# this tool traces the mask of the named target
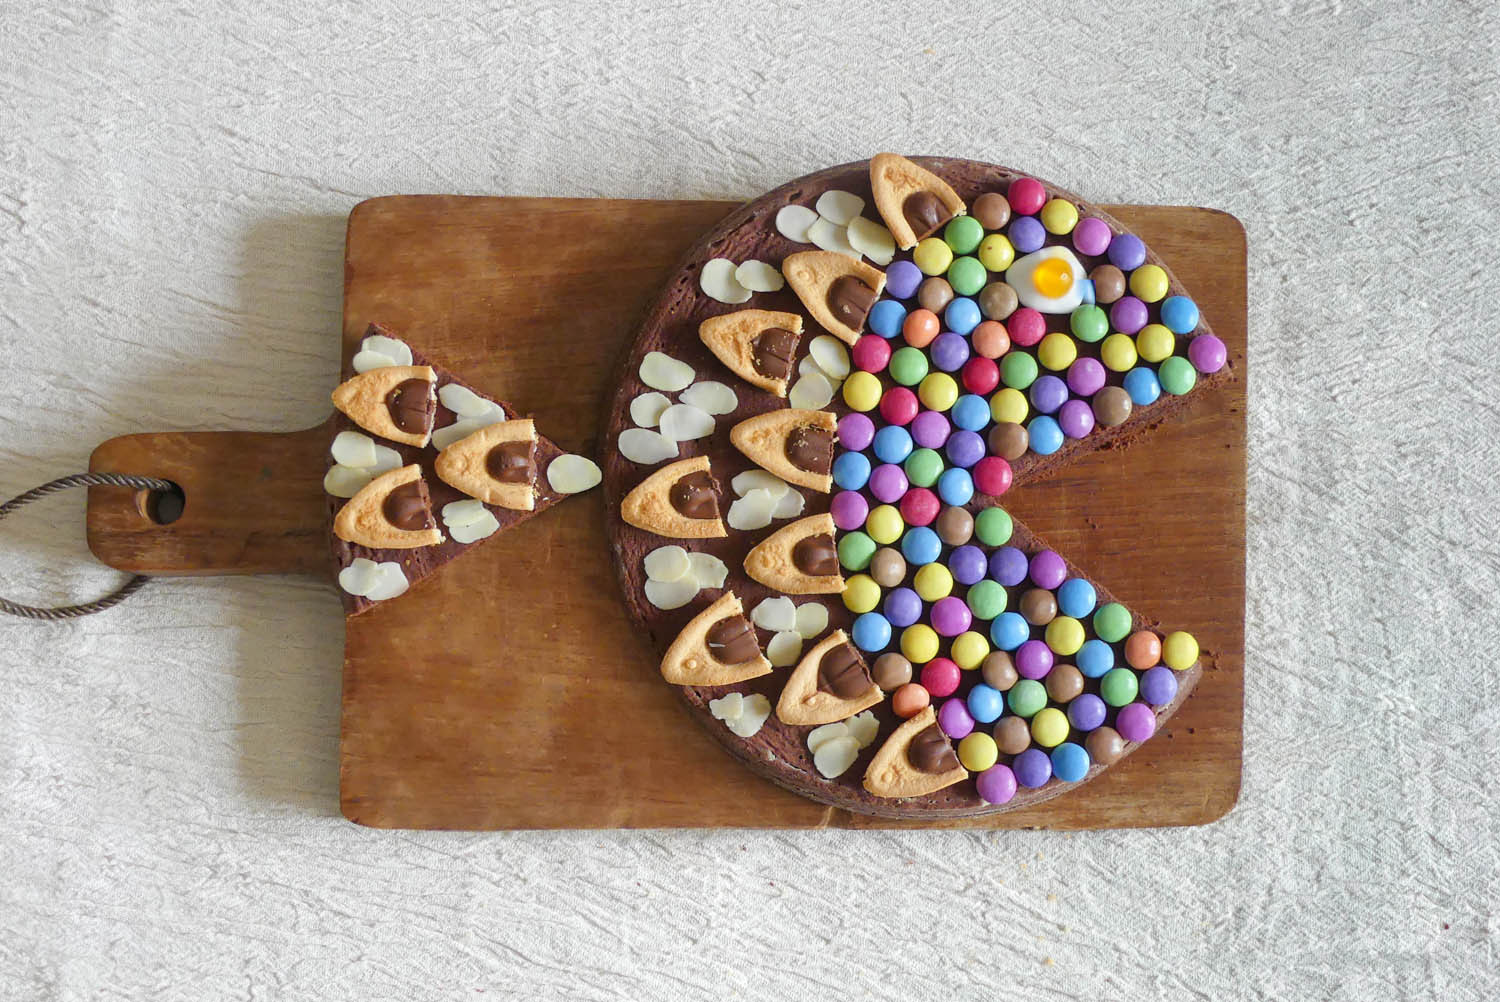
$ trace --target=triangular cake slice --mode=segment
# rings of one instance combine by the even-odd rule
[[[567,496],[553,485],[552,464],[567,454],[541,433],[510,404],[486,395],[379,325],[371,324],[352,364],[358,371],[343,386],[367,376],[364,386],[400,385],[403,380],[380,373],[386,369],[430,370],[434,401],[431,424],[419,447],[413,440],[370,435],[343,409],[332,421],[336,446],[325,482],[332,521],[362,491],[372,487],[383,477],[415,468],[428,494],[428,506],[441,542],[407,548],[368,544],[376,539],[349,540],[331,532],[332,550],[347,615],[356,615],[403,592],[473,546],[548,509]],[[437,470],[443,451],[465,447],[477,452],[487,440],[474,435],[504,438],[514,431],[532,433],[530,482],[504,484],[509,490],[478,497],[445,480]],[[568,457],[571,467],[592,467],[583,457]],[[339,458],[372,465],[366,468],[344,465]],[[591,483],[561,485],[566,488],[586,489]],[[487,432],[488,428],[505,426],[501,432]]]
[[[709,457],[698,456],[676,462],[656,471],[630,491],[621,502],[621,517],[628,524],[663,537],[676,538],[721,538],[728,534],[721,519],[718,499],[720,485],[712,476]]]
[[[777,718],[788,725],[821,725],[844,720],[882,701],[885,695],[872,679],[868,667],[843,630],[835,630],[804,655],[785,684],[776,708]]]
[[[831,411],[781,408],[748,418],[735,425],[730,432],[731,443],[743,454],[768,472],[789,483],[826,493],[831,490],[837,420]]]
[[[734,373],[753,385],[771,392],[779,397],[786,397],[796,350],[801,338],[803,321],[799,314],[755,309],[747,309],[706,319],[699,327],[699,339]]]
[[[885,273],[879,269],[841,253],[819,250],[795,253],[787,256],[781,265],[785,278],[812,317],[830,333],[852,346],[860,338],[868,313],[885,287]]]
[[[897,244],[902,250],[909,250],[921,240],[933,234],[951,219],[966,212],[965,204],[952,187],[935,174],[897,154],[881,153],[870,160],[870,178],[875,204]]]
[[[903,723],[890,735],[871,761],[864,777],[865,789],[876,796],[888,798],[913,797],[933,793],[966,779],[969,774],[960,763],[949,739],[938,724],[935,711],[929,706]]]
[[[753,626],[745,616],[741,601],[730,590],[687,623],[667,651],[660,665],[661,673],[668,683],[687,686],[719,686],[733,684],[769,674],[773,668],[761,650]]]
[[[836,526],[831,515],[824,513],[803,518],[780,529],[752,548],[745,558],[744,567],[749,577],[769,588],[789,595],[842,593],[845,585],[841,572],[834,536]]]

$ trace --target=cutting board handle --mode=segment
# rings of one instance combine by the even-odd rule
[[[168,479],[181,489],[181,512],[176,519],[173,501],[127,487],[90,487],[86,518],[87,543],[94,556],[118,570],[150,575],[266,574],[279,573],[332,574],[327,542],[326,499],[322,486],[332,418],[322,425],[293,433],[177,432],[126,435],[106,441],[91,455],[89,471],[137,474]]]

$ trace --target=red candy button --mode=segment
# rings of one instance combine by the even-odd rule
[[[890,389],[882,397],[879,406],[880,413],[888,424],[905,426],[914,419],[919,409],[918,399],[913,391],[905,387],[898,386]]]
[[[1034,178],[1021,177],[1012,181],[1008,187],[1006,196],[1014,214],[1029,215],[1038,213],[1046,202],[1046,191],[1042,184]]]
[[[1030,347],[1040,342],[1046,334],[1045,318],[1037,311],[1028,307],[1022,307],[1014,311],[1006,323],[1011,341],[1016,345]]]
[[[932,697],[941,698],[951,695],[957,690],[961,680],[961,670],[956,663],[946,657],[938,657],[929,662],[922,668],[921,683]]]
[[[1003,458],[998,456],[988,456],[978,462],[974,467],[972,473],[975,488],[979,493],[990,496],[998,496],[1004,494],[1012,484],[1013,474],[1010,464]]]
[[[998,385],[1000,377],[999,365],[989,357],[973,357],[962,368],[962,381],[967,391],[974,394],[987,395]]]
[[[927,526],[935,520],[941,508],[940,501],[932,491],[926,488],[917,487],[909,489],[900,501],[899,510],[904,521],[910,526]]]
[[[889,342],[883,337],[873,334],[865,334],[855,344],[852,350],[852,359],[856,367],[867,372],[878,373],[884,370],[889,362],[892,352]]]

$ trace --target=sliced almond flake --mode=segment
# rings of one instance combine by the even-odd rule
[[[830,335],[825,334],[813,338],[809,346],[809,354],[816,362],[820,369],[830,381],[841,381],[847,378],[851,370],[850,354],[842,342]]]
[[[822,745],[814,755],[814,765],[825,778],[832,779],[839,777],[852,766],[859,754],[859,746],[854,737],[845,735],[831,740]]]
[[[441,516],[445,526],[450,529],[454,529],[469,525],[480,520],[484,515],[488,514],[488,510],[482,502],[473,498],[466,498],[443,505],[441,512]]]
[[[805,505],[805,497],[798,491],[790,489],[778,500],[772,514],[773,519],[786,519],[799,517],[803,512]]]
[[[488,537],[500,529],[499,522],[491,512],[485,510],[480,518],[470,523],[457,527],[449,526],[449,534],[454,541],[461,544],[469,544]]]
[[[670,406],[660,417],[660,434],[676,442],[690,441],[713,434],[715,427],[714,417],[707,412],[691,404],[680,403]]]
[[[338,433],[332,441],[330,453],[335,462],[344,466],[359,469],[367,469],[376,465],[377,459],[376,444],[372,438],[359,432],[345,430]]]
[[[636,396],[629,405],[629,411],[632,421],[641,428],[654,428],[658,425],[661,415],[671,404],[670,399],[660,392],[650,391]]]
[[[633,428],[622,431],[618,438],[618,451],[623,457],[632,462],[648,466],[657,464],[667,459],[678,457],[679,452],[677,443],[654,430],[642,428]]]
[[[805,639],[810,640],[815,638],[826,630],[829,619],[828,609],[821,603],[812,600],[797,607],[795,621],[795,629]]]
[[[394,449],[377,443],[375,447],[376,463],[369,471],[374,475],[401,467],[405,463],[400,453]]]
[[[790,598],[782,596],[763,599],[751,612],[751,622],[760,628],[775,632],[795,631],[796,617],[796,607]]]
[[[681,391],[693,382],[695,373],[691,366],[659,351],[651,351],[643,358],[639,370],[640,379],[650,388],[670,393]]]
[[[731,487],[737,496],[742,496],[755,489],[767,490],[777,500],[790,490],[790,486],[786,482],[764,470],[757,468],[753,468],[736,475],[731,481]]]
[[[698,592],[697,584],[689,577],[684,577],[674,581],[660,581],[648,580],[645,584],[644,589],[647,599],[657,608],[668,611],[682,607],[692,600]]]
[[[393,561],[379,563],[375,583],[364,596],[372,601],[383,601],[400,596],[408,589],[409,583],[399,563]]]
[[[731,722],[739,718],[744,710],[744,695],[737,692],[730,692],[721,697],[711,700],[708,705],[711,713],[716,719],[727,722]]]
[[[850,736],[854,737],[861,749],[868,747],[873,743],[879,732],[879,722],[871,711],[866,710],[847,721]]]
[[[884,267],[890,264],[895,254],[895,244],[893,236],[885,226],[873,220],[860,216],[850,221],[847,230],[847,239],[853,248],[867,257],[877,266]]]
[[[447,408],[460,417],[479,417],[498,405],[493,402],[456,383],[448,383],[438,389],[438,400]]]
[[[838,226],[846,226],[863,211],[865,203],[862,198],[850,192],[835,189],[831,189],[822,193],[815,203],[815,209],[821,217]]]
[[[643,566],[649,580],[654,580],[665,583],[679,580],[691,573],[691,563],[687,551],[681,546],[671,544],[656,548],[644,556]]]
[[[861,260],[861,254],[850,245],[847,238],[847,230],[844,226],[836,225],[822,217],[809,228],[809,237],[812,243],[821,249],[846,255],[857,260]]]
[[[779,210],[775,218],[775,225],[778,232],[787,239],[797,243],[809,243],[808,229],[820,219],[818,213],[812,209],[801,205],[787,205]]]
[[[735,272],[735,279],[743,287],[753,292],[777,292],[785,286],[784,276],[775,266],[761,260],[749,260],[740,264]]]
[[[360,349],[379,353],[391,358],[394,364],[405,366],[410,366],[413,362],[411,350],[408,344],[402,340],[379,335],[372,335],[363,339]]]
[[[727,578],[727,567],[721,559],[711,554],[693,551],[689,556],[690,568],[689,575],[696,581],[701,589],[722,589]]]
[[[809,750],[814,753],[825,743],[836,738],[848,736],[850,728],[842,721],[818,726],[808,733],[806,740]]]
[[[723,415],[733,412],[738,406],[739,401],[736,393],[731,387],[721,382],[709,380],[696,382],[681,393],[679,400],[683,403],[697,407],[711,415]]]
[[[376,475],[371,469],[359,469],[337,464],[329,468],[322,483],[326,493],[338,498],[352,498]]]
[[[726,519],[729,528],[739,531],[749,531],[763,528],[771,524],[777,503],[767,490],[758,489],[750,491],[743,497],[736,499],[730,506]]]
[[[757,734],[771,713],[771,706],[768,698],[764,694],[756,693],[745,697],[742,711],[738,718],[728,724],[730,730],[738,736],[748,738]]]
[[[580,493],[591,489],[601,483],[602,473],[598,465],[587,457],[575,454],[565,454],[555,458],[548,464],[546,473],[548,482],[552,489],[558,493],[567,495]]]
[[[361,597],[365,596],[376,583],[378,575],[378,564],[366,558],[356,558],[346,567],[341,570],[338,576],[340,587],[349,594]]]
[[[801,636],[794,631],[783,631],[775,634],[767,646],[766,655],[773,667],[785,667],[795,664],[799,659],[803,642]]]
[[[434,430],[431,437],[431,445],[440,451],[480,429],[505,420],[503,411],[499,407],[495,407],[479,416],[462,418],[452,424]]]
[[[383,353],[369,350],[360,350],[353,357],[351,361],[352,366],[357,373],[362,373],[385,367],[393,366],[397,364],[396,360]]]
[[[752,292],[739,283],[735,276],[737,266],[728,258],[716,258],[706,262],[700,272],[699,284],[701,290],[710,297],[720,302],[728,304],[742,304],[751,298]]]
[[[834,386],[821,372],[814,372],[800,377],[790,390],[788,398],[789,406],[797,409],[820,410],[828,406],[834,396]]]

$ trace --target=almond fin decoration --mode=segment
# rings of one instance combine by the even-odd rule
[[[748,309],[706,319],[699,327],[699,339],[733,372],[751,384],[784,398],[792,372],[795,353],[801,338],[804,319],[798,314],[754,309]]]
[[[678,461],[656,471],[631,490],[621,502],[621,517],[628,524],[668,538],[717,538],[727,536],[727,531],[720,517],[718,498],[720,487],[711,472],[709,459],[704,455]]]
[[[802,657],[785,684],[776,708],[777,718],[788,725],[821,725],[844,720],[880,702],[884,697],[882,690],[872,681],[868,667],[843,630],[836,630],[817,644]]]
[[[837,422],[832,412],[782,408],[744,419],[730,430],[730,441],[739,451],[767,471],[792,484],[825,493],[830,491]]]
[[[536,448],[537,436],[532,419],[512,419],[486,426],[451,444],[438,455],[435,464],[436,473],[444,482],[487,504],[518,511],[533,511],[535,504],[537,465]]]
[[[709,686],[729,685],[771,673],[772,667],[761,650],[753,626],[744,615],[742,604],[736,595],[730,590],[686,624],[668,649],[659,668],[667,682],[678,685]]]
[[[748,553],[744,562],[745,571],[754,580],[786,595],[843,593],[844,585],[834,539],[835,525],[831,515],[824,513],[803,518],[784,527],[766,538]]]
[[[436,410],[435,373],[431,366],[381,366],[354,376],[337,386],[331,395],[334,406],[366,431],[389,440],[418,447],[425,447],[430,439]]]
[[[445,539],[436,526],[426,485],[421,476],[421,466],[414,464],[384,473],[371,480],[340,509],[335,517],[333,528],[335,535],[346,542],[373,549],[409,549],[440,544]]]
[[[890,798],[922,796],[943,789],[967,778],[969,773],[961,765],[948,738],[937,725],[935,711],[929,706],[897,728],[880,748],[868,766],[864,779],[864,788],[875,796]]]
[[[820,250],[794,253],[784,259],[782,269],[788,282],[812,317],[830,333],[852,346],[860,337],[868,313],[884,288],[885,274],[879,269],[841,253]]]
[[[875,205],[901,250],[909,250],[922,239],[931,235],[953,218],[966,213],[966,205],[948,184],[935,174],[897,154],[883,153],[875,156],[870,163],[870,176]]]

